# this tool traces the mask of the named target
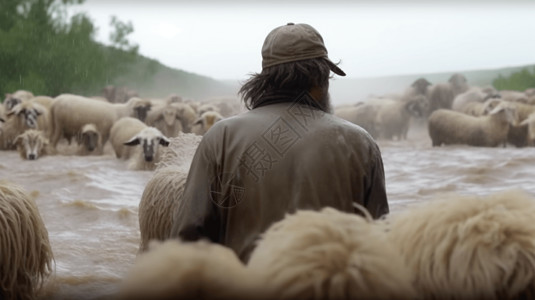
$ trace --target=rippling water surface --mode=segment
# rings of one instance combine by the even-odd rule
[[[0,151],[0,179],[7,179],[22,186],[35,198],[48,230],[56,262],[54,284],[47,286],[48,299],[92,299],[114,293],[121,279],[134,262],[139,242],[137,207],[145,185],[151,177],[152,171],[128,171],[126,162],[117,160],[113,155],[85,157],[75,156],[48,156],[35,161],[23,161],[14,151]],[[429,201],[443,193],[486,194],[513,188],[520,188],[535,196],[535,148],[478,148],[466,146],[431,147],[431,143],[425,133],[411,135],[407,141],[379,141],[384,161],[387,189],[392,213],[405,209],[412,203]]]

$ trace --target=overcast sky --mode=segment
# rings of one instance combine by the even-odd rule
[[[72,7],[74,11],[86,11],[99,29],[97,39],[105,43],[109,42],[110,16],[114,15],[123,21],[131,21],[135,28],[130,40],[139,45],[140,53],[172,67],[218,79],[245,79],[251,73],[261,71],[261,47],[265,37],[273,28],[290,22],[311,24],[323,35],[331,60],[341,62],[341,67],[349,77],[373,77],[391,75],[414,74],[495,68],[535,63],[535,41],[533,34],[535,27],[535,1],[402,1],[334,1],[330,0],[320,1],[279,0],[275,1],[208,1],[204,0],[178,1],[163,0],[141,1],[86,0],[85,4]]]

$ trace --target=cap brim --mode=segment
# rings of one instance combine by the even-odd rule
[[[331,70],[332,71],[336,74],[340,76],[346,76],[345,72],[342,70],[335,64],[329,59],[327,58],[325,58]]]

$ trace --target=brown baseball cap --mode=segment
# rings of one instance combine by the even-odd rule
[[[331,70],[336,74],[342,76],[347,75],[341,69],[328,58],[328,53],[322,37],[317,30],[307,24],[299,24],[290,23],[276,28],[269,33],[264,42],[262,49],[262,68],[265,68],[280,64],[302,60],[316,58],[324,58],[329,65]]]

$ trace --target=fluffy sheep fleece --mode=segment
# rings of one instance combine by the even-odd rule
[[[151,240],[165,240],[169,237],[174,214],[180,202],[191,163],[197,147],[203,137],[192,134],[188,134],[180,133],[178,137],[170,138],[171,142],[164,152],[155,172],[145,187],[139,206],[139,222],[141,238],[139,252],[145,252]]]
[[[139,206],[139,222],[141,239],[140,243],[139,252],[146,251],[151,240],[158,240],[162,241],[168,239],[170,236],[171,225],[173,224],[173,217],[179,205],[187,177],[187,172],[183,172],[170,168],[161,169],[154,174],[145,187]]]
[[[41,287],[44,280],[51,274],[53,258],[47,231],[35,203],[23,189],[15,184],[0,180],[0,295],[0,299],[7,300],[35,299],[38,291]]]
[[[279,299],[414,299],[415,295],[411,282],[412,277],[401,256],[389,242],[383,228],[372,221],[354,214],[343,213],[331,208],[325,208],[321,211],[299,211],[272,225],[263,235],[248,263],[248,269],[264,274],[266,284],[276,290]]]
[[[118,299],[131,300],[137,300],[154,299],[158,300],[195,299],[273,299],[259,276],[244,266],[231,249],[203,241],[192,243],[183,243],[176,240],[170,240],[162,243],[152,243],[149,251],[139,256],[135,264],[126,277],[121,286]]]
[[[405,259],[407,264],[416,275],[414,283],[418,294],[424,299],[535,299],[535,221],[535,199],[518,190],[503,192],[486,196],[448,195],[420,205],[397,214],[388,216],[386,220],[390,229],[388,234]]]

